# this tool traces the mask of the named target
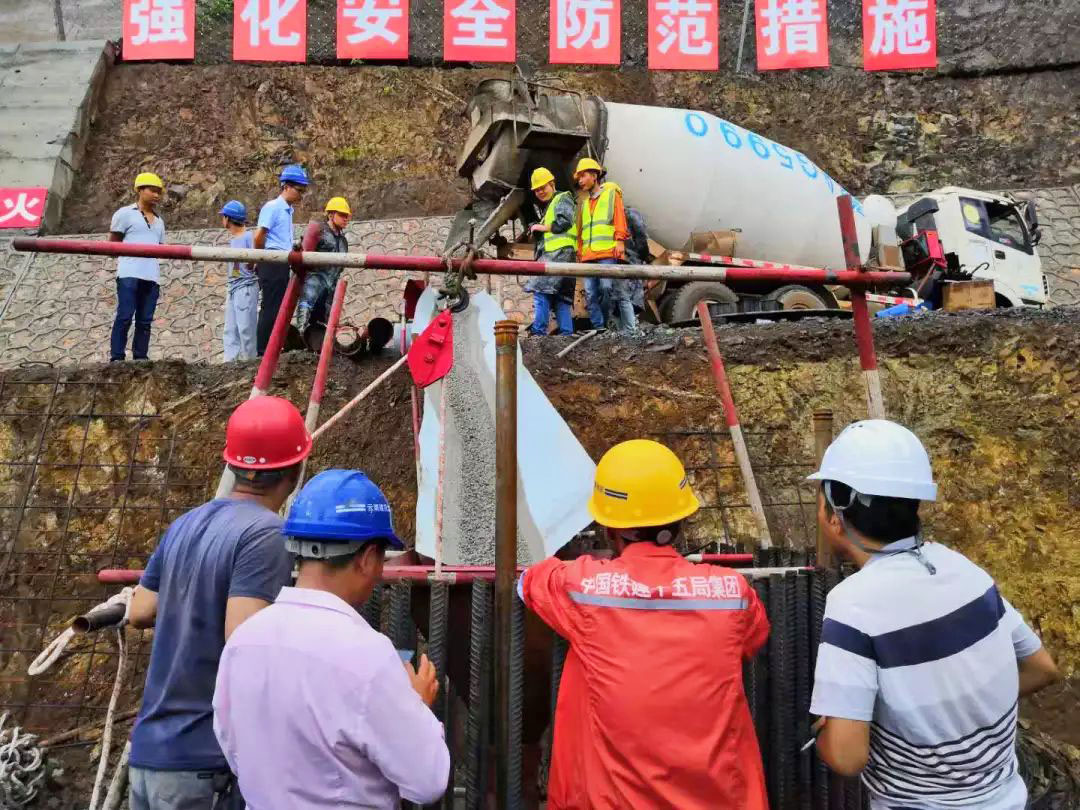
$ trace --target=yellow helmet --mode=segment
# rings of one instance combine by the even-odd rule
[[[142,172],[135,177],[134,186],[135,190],[148,186],[155,187],[163,190],[164,187],[161,179],[158,175],[151,172]]]
[[[349,205],[345,198],[340,196],[331,198],[327,203],[324,210],[326,213],[335,212],[351,216],[351,210]]]
[[[586,157],[580,159],[575,170],[574,175],[576,176],[585,171],[592,170],[600,174],[604,172],[603,167],[595,160],[592,158]]]
[[[593,492],[588,505],[591,516],[602,526],[618,529],[666,525],[688,517],[698,510],[699,502],[689,486],[685,470],[680,460],[670,449],[655,441],[637,439],[620,443],[607,451],[597,466]]]
[[[531,177],[531,189],[535,191],[550,183],[554,182],[554,176],[546,167],[539,167],[532,172]]]

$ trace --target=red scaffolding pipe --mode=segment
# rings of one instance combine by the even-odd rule
[[[469,268],[480,274],[507,275],[531,275],[713,281],[730,283],[749,282],[764,282],[853,286],[879,285],[894,286],[910,282],[910,274],[902,272],[835,270],[763,263],[745,266],[749,260],[738,260],[741,266],[689,267],[646,265],[613,265],[490,259],[475,259]],[[146,245],[90,240],[72,240],[20,237],[13,240],[13,248],[21,251],[120,256],[132,256],[182,260],[230,261],[290,263],[294,268],[302,267],[337,266],[409,271],[446,272],[448,263],[440,256],[417,256],[275,251],[195,245]],[[451,259],[453,269],[461,269],[463,259]]]

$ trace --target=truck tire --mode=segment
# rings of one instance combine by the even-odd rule
[[[697,318],[696,309],[698,303],[704,301],[727,305],[725,308],[733,312],[737,309],[738,297],[731,289],[721,282],[689,282],[676,290],[669,306],[670,317],[665,318],[665,322],[672,323],[695,320]]]
[[[835,297],[825,287],[812,287],[800,285],[786,285],[768,294],[765,298],[778,302],[780,309],[785,310],[814,309],[837,309],[838,305]]]

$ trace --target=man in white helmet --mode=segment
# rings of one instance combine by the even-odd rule
[[[910,430],[887,420],[866,420],[849,425],[826,450],[820,469],[809,478],[820,482],[819,515],[832,550],[860,568],[829,592],[818,653],[811,713],[820,715],[817,745],[820,756],[833,770],[848,776],[860,773],[875,810],[971,807],[1020,810],[1026,803],[1026,788],[1019,775],[1015,747],[1018,698],[1051,684],[1059,677],[1054,662],[1016,610],[1001,596],[992,578],[964,556],[937,543],[922,541],[918,512],[920,501],[936,501],[937,491],[926,449]]]

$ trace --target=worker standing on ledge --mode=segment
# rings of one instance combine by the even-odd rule
[[[111,334],[110,362],[125,361],[128,334],[134,318],[135,326],[132,342],[132,357],[136,360],[147,360],[152,323],[160,290],[160,270],[158,258],[123,256],[118,259],[116,276],[117,308]],[[133,184],[138,198],[135,204],[123,207],[116,211],[111,220],[109,241],[139,244],[163,244],[165,240],[164,220],[155,212],[163,192],[163,182],[157,174],[143,171],[136,178]]]
[[[254,248],[259,249],[289,251],[295,249],[293,218],[295,205],[300,202],[309,184],[308,175],[301,165],[289,165],[284,167],[279,177],[280,195],[263,205],[260,211],[254,238]],[[257,327],[257,354],[263,356],[288,284],[290,269],[287,263],[260,262],[256,266],[261,295]]]
[[[129,802],[131,810],[226,810],[244,807],[225,758],[214,735],[212,701],[219,660],[225,642],[245,620],[268,606],[291,577],[291,562],[284,543],[278,511],[296,484],[302,463],[313,445],[300,412],[287,400],[266,396],[245,401],[231,414],[226,431],[225,460],[237,479],[231,496],[213,500],[182,515],[170,525],[150,559],[129,607],[129,623],[135,628],[155,628],[142,703],[131,737]]]
[[[320,267],[308,268],[305,275],[302,291],[297,307],[296,320],[297,329],[303,335],[311,323],[326,323],[329,317],[329,309],[337,282],[342,270],[342,266]],[[351,209],[345,197],[332,197],[326,204],[324,219],[310,222],[304,232],[302,239],[302,250],[307,251],[338,253],[348,253],[348,241],[344,231],[351,217]]]
[[[254,265],[247,262],[234,261],[229,263],[228,269],[223,340],[225,361],[254,359],[257,353],[256,338],[258,303],[258,289]],[[229,248],[249,249],[253,247],[253,238],[246,226],[247,210],[244,204],[236,200],[229,200],[219,212],[223,227],[230,235]]]
[[[531,232],[539,236],[536,247],[536,259],[551,262],[572,262],[576,261],[577,245],[576,216],[574,195],[569,192],[556,192],[554,175],[547,168],[539,167],[531,173],[531,187],[537,198],[544,207],[541,222],[531,226]],[[570,335],[573,331],[573,301],[577,279],[570,277],[536,276],[529,279],[523,288],[534,295],[534,320],[529,332],[534,335],[548,335],[550,315],[554,312],[559,335]]]
[[[680,461],[669,449],[651,440],[632,440],[612,447],[599,462],[589,508],[617,556],[611,561],[586,556],[567,562],[552,558],[527,569],[517,585],[525,604],[570,643],[559,690],[548,792],[550,810],[650,808],[767,810],[761,755],[742,684],[742,663],[765,643],[770,625],[754,590],[736,570],[686,562],[674,546],[684,520],[700,508]]]
[[[289,549],[300,557],[296,587],[283,588],[275,604],[241,627],[224,648],[214,697],[215,731],[247,801],[258,810],[293,810],[297,808],[398,808],[401,798],[421,805],[435,802],[447,789],[450,761],[441,725],[429,708],[439,690],[435,669],[424,655],[417,672],[400,658],[388,638],[369,626],[356,609],[369,598],[382,573],[385,550],[405,548],[394,532],[389,504],[378,487],[359,471],[327,470],[310,480],[295,500],[284,527]]]
[[[630,237],[620,188],[613,183],[603,182],[605,174],[603,167],[594,159],[585,157],[579,160],[573,176],[580,190],[577,214],[578,260],[586,263],[617,264],[626,258],[626,240]],[[593,329],[605,329],[612,312],[612,295],[613,279],[589,277],[586,281],[586,298]],[[622,328],[631,328],[624,323]]]
[[[1019,773],[1015,748],[1018,698],[1051,684],[1059,677],[1054,662],[1016,610],[1003,598],[989,575],[962,555],[936,543],[922,541],[918,511],[920,501],[936,501],[937,492],[928,455],[917,437],[901,425],[884,420],[866,420],[849,425],[825,451],[820,470],[809,477],[820,482],[819,519],[832,550],[860,568],[828,593],[810,712],[819,716],[818,754],[835,771],[850,776],[861,773],[874,810],[899,807],[923,809],[967,807],[1022,810],[1028,794]]]

